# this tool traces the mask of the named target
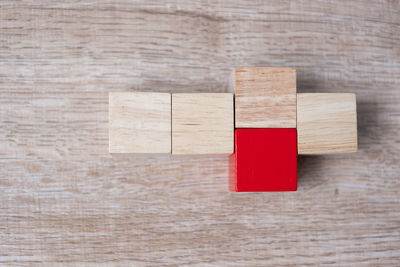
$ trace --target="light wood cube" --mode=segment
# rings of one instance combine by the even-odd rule
[[[345,93],[303,93],[297,95],[297,120],[298,142],[298,154],[319,154],[342,153],[349,153],[357,151],[357,125],[356,98],[355,94]]]
[[[191,94],[172,94],[172,154],[229,154],[233,153],[234,141],[234,127],[233,94],[228,93],[195,93]]]
[[[133,92],[109,92],[109,153],[171,153],[171,94],[167,93]]]
[[[235,128],[296,128],[296,69],[290,68],[255,67],[237,67],[234,71],[233,79],[232,83],[235,88]]]

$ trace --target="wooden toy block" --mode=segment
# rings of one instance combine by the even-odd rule
[[[234,77],[232,83],[235,87],[235,128],[296,128],[296,69],[290,68],[255,67],[237,67],[234,71]]]
[[[342,153],[349,153],[357,151],[357,125],[356,102],[356,98],[355,94],[345,93],[303,93],[297,95],[297,119],[298,141],[298,154],[319,154]]]
[[[172,94],[172,154],[229,154],[233,153],[234,141],[234,119],[233,94],[229,93],[195,93],[191,94]]]
[[[235,129],[235,152],[230,159],[230,190],[239,192],[250,191],[297,191],[297,144],[296,129]]]
[[[109,153],[171,153],[171,94],[167,93],[133,92],[109,92]]]

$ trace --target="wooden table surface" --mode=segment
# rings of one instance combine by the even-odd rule
[[[303,265],[398,266],[400,260],[400,1],[197,1],[189,2],[168,0],[160,1],[11,1],[0,1],[0,265],[137,266],[172,265],[209,266]],[[160,156],[108,155],[108,91],[227,92],[230,69],[239,65],[251,65],[293,67],[297,68],[298,92],[353,92],[357,93],[359,151],[355,154],[324,156],[300,156],[298,162],[298,191],[270,193],[228,193],[228,156]]]

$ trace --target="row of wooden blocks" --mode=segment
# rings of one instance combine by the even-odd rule
[[[178,94],[143,92],[109,92],[109,153],[161,153],[184,154],[232,154],[234,150],[234,128],[257,128],[261,129],[284,128],[297,128],[297,154],[322,154],[355,152],[357,148],[357,129],[356,98],[354,94],[344,93],[296,93],[296,70],[291,68],[247,67],[238,67],[233,71],[232,84],[235,95],[228,93],[186,93]]]

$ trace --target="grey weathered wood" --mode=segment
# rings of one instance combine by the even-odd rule
[[[398,265],[400,256],[400,134],[400,6],[398,1],[216,1],[185,2],[120,0],[114,1],[0,1],[0,265],[121,265],[150,266],[162,264],[191,265],[287,266],[294,265]],[[231,68],[239,65],[258,65],[292,67],[297,69],[298,92],[357,92],[359,151],[355,154],[327,156],[303,156],[299,158],[299,187],[296,193],[231,193],[227,191],[228,156],[189,157],[167,156],[138,157],[108,154],[107,107],[109,91],[227,92]]]

